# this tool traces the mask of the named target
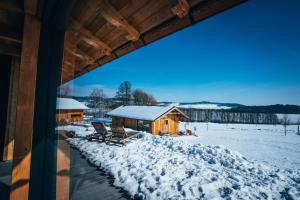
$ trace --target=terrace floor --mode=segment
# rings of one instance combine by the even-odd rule
[[[7,161],[5,162],[0,162],[0,199],[3,200],[1,199],[5,200],[9,198],[9,192],[11,185],[11,177],[12,161]]]
[[[101,170],[98,169],[91,164],[81,155],[79,151],[71,147],[70,150],[71,163],[70,166],[70,199],[73,200],[89,199],[90,200],[99,200],[103,199],[108,200],[120,200],[131,199],[128,193],[122,189],[117,187],[113,186],[114,179]],[[12,162],[11,161],[7,162],[0,162],[0,199],[2,200],[8,199],[8,192],[11,185],[10,181],[11,177],[10,175],[11,173]]]
[[[70,176],[71,180],[70,179],[71,185],[70,196],[72,200],[87,199],[92,200],[97,199],[114,200],[118,199],[119,200],[131,199],[127,192],[120,188],[116,188],[113,184],[114,179],[110,176],[105,174],[103,171],[98,169],[91,164],[81,155],[79,151],[74,148],[70,148],[71,162],[71,172]]]

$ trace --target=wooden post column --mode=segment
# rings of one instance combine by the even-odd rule
[[[9,98],[8,107],[7,118],[5,135],[4,146],[3,160],[5,161],[13,159],[13,155],[14,139],[16,124],[17,101],[18,89],[19,85],[20,63],[20,58],[18,57],[14,57],[12,58],[11,69],[10,81],[9,92]]]
[[[24,199],[28,199],[29,191],[30,167],[31,158],[33,125],[35,96],[36,80],[38,56],[40,29],[40,21],[31,15],[25,13],[24,22],[24,27],[22,45],[21,60],[20,65],[19,86],[17,98],[16,124],[14,145],[12,179],[12,188],[10,196],[10,199],[15,200]]]

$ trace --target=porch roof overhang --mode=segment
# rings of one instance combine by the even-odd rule
[[[63,64],[61,69],[62,73],[61,83],[64,83],[104,65],[126,54],[180,30],[246,1],[247,0],[140,0],[91,0],[81,1],[77,0],[74,7],[66,29]],[[29,0],[2,0],[0,3],[0,53],[15,56],[20,56],[21,52],[24,10],[28,10]],[[38,11],[43,5],[43,0],[40,0],[37,8],[31,8],[38,17],[44,15]]]

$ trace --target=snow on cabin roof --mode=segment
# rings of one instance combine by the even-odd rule
[[[177,107],[174,106],[172,105],[164,107],[160,106],[121,106],[107,113],[110,116],[122,117],[127,118],[143,120],[153,121],[160,117],[169,111]]]
[[[57,98],[56,107],[57,110],[83,110],[90,109],[82,103],[74,99],[68,98]]]

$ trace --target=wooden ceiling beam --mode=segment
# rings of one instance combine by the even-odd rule
[[[13,56],[17,56],[18,58],[21,54],[21,45],[19,44],[14,44],[16,45],[4,43],[3,44],[0,40],[0,54],[8,55]]]
[[[75,63],[74,65],[74,62],[69,61],[69,59],[65,59],[64,62],[64,64],[68,65],[66,66],[74,67]],[[72,60],[73,60],[73,59],[72,58]]]
[[[75,31],[80,33],[84,35],[85,36],[81,39],[83,40],[90,45],[93,46],[98,49],[101,49],[103,55],[110,55],[112,51],[112,50],[106,43],[102,41],[98,38],[90,31],[82,26],[81,23],[74,19],[71,19],[72,29]]]
[[[17,43],[21,44],[22,42],[22,38],[20,34],[16,31],[13,31],[7,28],[3,27],[1,27],[0,32],[0,39],[4,39],[3,40]]]
[[[65,54],[65,58],[69,52],[71,55],[76,57],[80,59],[80,60],[84,60],[90,63],[94,63],[95,59],[78,48],[77,46],[80,40],[77,33],[72,33],[72,31],[67,31],[66,34],[65,39],[64,50],[66,51]]]
[[[15,0],[1,0],[0,3],[0,8],[1,10],[5,10],[10,12],[19,13],[23,13],[23,4],[22,6],[21,1]]]
[[[95,59],[88,55],[84,52],[78,48],[75,48],[65,47],[66,52],[67,51],[76,57],[82,60],[85,60],[90,63],[94,63]]]
[[[178,4],[175,6],[171,8],[171,11],[180,18],[182,18],[186,16],[187,15],[188,15],[190,7],[190,6],[187,0],[178,0]]]
[[[139,39],[140,35],[139,31],[134,27],[128,23],[128,22],[112,5],[106,0],[99,1],[97,0],[89,0],[88,2],[89,2],[91,7],[97,5],[99,8],[99,10],[98,10],[101,14],[106,20],[108,22],[114,26],[121,29],[125,30],[128,34],[126,37],[128,40],[135,41]]]
[[[62,73],[65,74],[67,74],[69,76],[73,76],[74,78],[74,71],[72,66],[65,63],[63,63]]]

